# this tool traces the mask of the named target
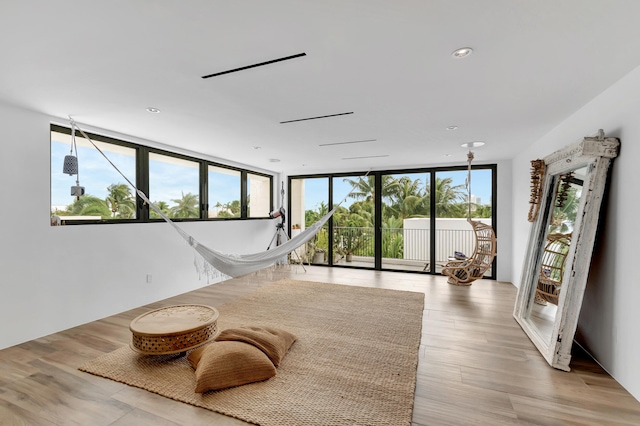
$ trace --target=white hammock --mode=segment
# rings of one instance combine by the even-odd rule
[[[152,203],[141,190],[136,189],[139,196],[183,237],[194,250],[214,269],[230,277],[235,277],[257,271],[275,264],[282,258],[313,238],[335,211],[339,204],[308,228],[295,237],[269,250],[251,254],[225,254],[202,245],[193,237],[189,235]],[[211,276],[211,271],[203,265],[196,265],[200,272]]]
[[[247,274],[274,265],[291,252],[313,238],[333,214],[339,205],[346,199],[348,195],[330,211],[311,226],[293,238],[267,251],[250,254],[225,254],[202,245],[193,237],[188,234],[167,216],[155,205],[149,200],[147,196],[132,183],[111,161],[71,118],[71,126],[76,128],[100,153],[129,184],[144,201],[182,236],[187,242],[202,258],[207,264],[195,262],[199,273],[204,274],[210,278],[221,273],[230,277],[235,277]]]

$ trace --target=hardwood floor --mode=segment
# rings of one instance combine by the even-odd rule
[[[425,292],[425,308],[412,425],[640,425],[640,404],[592,360],[576,347],[569,374],[550,368],[511,316],[516,293],[515,287],[509,283],[486,280],[476,282],[470,287],[449,286],[444,277],[338,268],[308,267],[306,274],[298,267],[288,271],[266,272],[217,284],[67,330],[0,351],[0,425],[244,425],[241,421],[162,397],[152,393],[78,371],[77,367],[86,361],[126,345],[130,338],[129,321],[146,311],[171,304],[202,303],[217,306],[275,280],[287,277],[295,279]]]

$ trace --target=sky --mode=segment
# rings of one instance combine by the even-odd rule
[[[187,161],[177,164],[163,161],[159,161],[161,157],[156,156],[156,161],[150,161],[149,168],[150,183],[149,197],[152,202],[165,201],[170,206],[176,204],[171,201],[182,198],[182,194],[192,193],[199,194],[199,173],[197,167],[190,167]],[[78,158],[80,186],[85,187],[85,194],[105,199],[108,193],[107,189],[111,184],[128,183],[95,148],[78,146]],[[51,145],[51,206],[66,206],[73,203],[74,199],[70,194],[70,187],[76,185],[77,177],[68,175],[63,173],[64,157],[70,154],[70,144],[54,141]],[[214,205],[218,201],[224,203],[240,199],[240,180],[239,173],[235,175],[220,173],[215,173],[215,179],[210,179],[210,194],[215,194],[215,198],[210,195],[210,205]],[[127,153],[115,152],[109,152],[99,145],[109,159],[132,183],[136,184],[134,149]],[[123,151],[122,147],[117,150]]]

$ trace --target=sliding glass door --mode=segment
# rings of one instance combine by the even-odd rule
[[[475,246],[475,237],[467,218],[469,210],[474,220],[479,220],[495,227],[495,166],[474,166],[471,175],[472,186],[470,198],[466,187],[467,169],[463,167],[384,172],[372,172],[368,174],[290,177],[291,233],[293,237],[328,212],[332,206],[340,204],[332,218],[314,238],[296,253],[304,262],[334,266],[366,268],[424,273],[440,273],[447,262],[458,256],[471,256]],[[494,277],[493,269],[489,269],[485,276]]]
[[[430,179],[430,173],[406,173],[404,174],[390,174],[380,176],[384,187],[381,194],[382,212],[381,235],[381,264],[383,269],[422,271],[429,271],[430,261],[430,209],[428,199],[428,191]]]
[[[375,250],[376,244],[375,221],[375,211],[376,184],[374,175],[355,175],[357,176],[334,177],[332,187],[333,199],[335,204],[341,203],[334,214],[332,222],[333,229],[332,236],[333,262],[337,265],[375,268]]]
[[[329,177],[311,177],[309,178],[291,178],[289,187],[290,201],[290,214],[287,220],[291,235],[294,237],[329,212]],[[328,264],[329,246],[329,224],[327,223],[316,235],[313,239],[292,253],[291,258],[293,262],[300,262],[316,264]]]
[[[473,254],[476,242],[474,233],[471,226],[467,221],[469,211],[473,219],[492,225],[492,169],[471,170],[471,195],[470,200],[466,183],[468,174],[467,170],[449,171],[439,171],[435,173],[435,181],[433,186],[435,215],[435,272],[440,273],[445,264],[451,260],[465,258]],[[490,268],[485,275],[490,277],[492,273]]]

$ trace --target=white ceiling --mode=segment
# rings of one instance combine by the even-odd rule
[[[640,64],[640,0],[349,0],[180,0],[123,0],[97,1],[75,0],[1,0],[0,5],[0,101],[65,119],[70,114],[80,123],[238,162],[265,170],[293,174],[421,167],[439,164],[464,164],[467,154],[460,144],[481,139],[487,145],[475,151],[479,163],[511,158]],[[307,56],[204,80],[201,76],[304,52]],[[351,112],[339,117],[284,124],[280,121]],[[454,59],[451,54],[456,48],[470,46],[475,52],[466,59]],[[318,145],[373,139],[372,142],[323,146]],[[160,108],[161,114],[148,114],[146,107]],[[363,156],[378,156],[370,159],[343,159]]]

